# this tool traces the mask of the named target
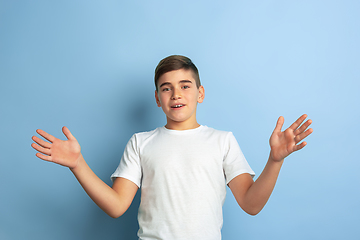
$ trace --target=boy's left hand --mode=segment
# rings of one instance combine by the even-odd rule
[[[300,142],[308,136],[313,132],[313,128],[307,129],[312,122],[309,118],[304,124],[303,122],[307,117],[306,113],[299,118],[288,128],[282,132],[281,129],[285,120],[282,116],[278,118],[277,124],[271,136],[269,141],[271,149],[270,156],[271,159],[278,162],[282,160],[293,152],[301,149],[308,143],[304,142]]]

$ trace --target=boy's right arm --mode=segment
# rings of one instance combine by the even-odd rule
[[[49,143],[35,136],[32,138],[36,143],[32,143],[32,147],[39,152],[35,155],[43,160],[53,162],[68,167],[73,173],[85,191],[95,203],[111,217],[116,218],[122,215],[129,207],[139,187],[135,183],[123,178],[116,178],[112,188],[102,181],[90,168],[85,161],[80,151],[80,146],[75,138],[65,126],[63,132],[67,138],[67,140],[63,141],[41,130],[37,130],[37,133],[49,141]]]

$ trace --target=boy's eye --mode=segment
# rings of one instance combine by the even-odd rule
[[[162,91],[170,91],[170,88],[163,88]]]
[[[186,86],[186,85],[181,88],[186,89],[190,88],[188,87],[190,86]]]

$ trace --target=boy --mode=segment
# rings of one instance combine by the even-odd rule
[[[270,138],[271,149],[268,161],[262,173],[254,183],[253,178],[254,174],[244,157],[232,133],[216,130],[199,124],[196,119],[197,103],[203,102],[205,94],[199,78],[198,70],[191,60],[183,56],[174,55],[161,60],[155,71],[155,97],[157,105],[161,107],[167,118],[166,125],[149,132],[134,134],[127,144],[119,166],[112,175],[113,184],[112,189],[96,176],[86,163],[80,152],[80,145],[67,128],[62,129],[68,140],[62,141],[41,130],[36,131],[50,142],[43,141],[34,135],[32,147],[40,152],[35,155],[41,159],[69,167],[87,193],[97,205],[112,217],[116,218],[122,215],[129,207],[137,191],[141,186],[141,203],[139,208],[138,219],[140,228],[138,232],[139,239],[167,239],[206,240],[221,239],[222,215],[222,208],[225,198],[227,183],[241,208],[250,215],[256,215],[265,205],[272,192],[285,157],[305,146],[306,142],[299,143],[311,133],[312,129],[307,129],[311,123],[311,119],[304,122],[307,116],[303,115],[282,133],[281,129],[284,121],[283,116],[278,119],[275,129]]]

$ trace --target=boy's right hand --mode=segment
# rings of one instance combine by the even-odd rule
[[[67,127],[63,127],[62,131],[68,140],[63,141],[49,134],[42,130],[38,129],[36,132],[47,140],[50,142],[48,142],[43,140],[35,136],[31,138],[37,143],[32,143],[31,146],[39,152],[35,154],[37,157],[43,160],[56,163],[70,168],[70,169],[74,168],[78,165],[81,154],[81,149],[79,144],[75,137],[71,133]]]

